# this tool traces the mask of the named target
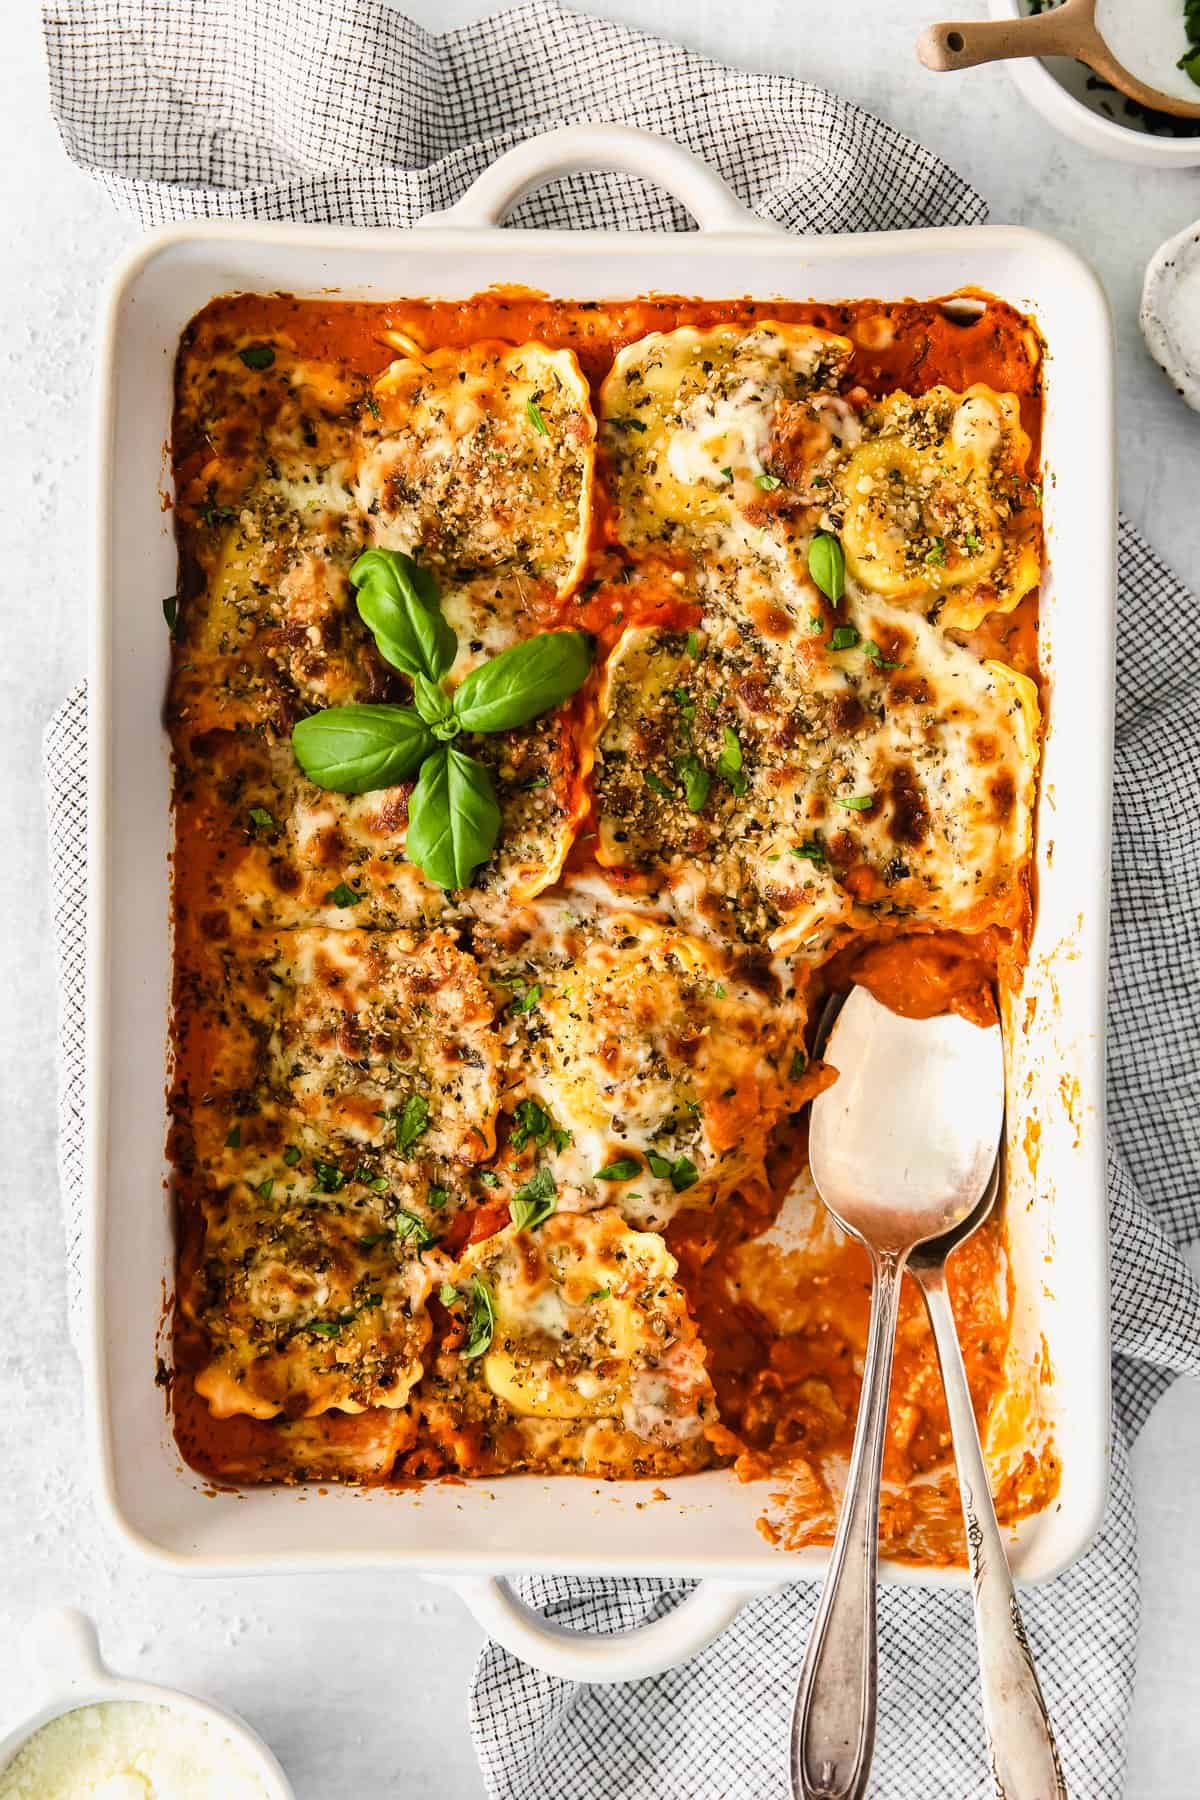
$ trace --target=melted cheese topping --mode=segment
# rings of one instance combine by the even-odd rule
[[[481,1380],[472,1375],[469,1362],[456,1376],[473,1389],[458,1404],[486,1419],[493,1436],[509,1435],[524,1466],[574,1464],[582,1472],[603,1473],[637,1459],[647,1471],[665,1474],[703,1460],[704,1428],[713,1403],[703,1352],[676,1277],[676,1263],[658,1236],[630,1230],[617,1212],[607,1209],[584,1215],[555,1214],[534,1234],[507,1229],[468,1250],[456,1274],[460,1281],[478,1280],[486,1286],[496,1319],[491,1344],[480,1360]]]
[[[699,859],[708,885],[731,915],[750,919],[775,950],[821,951],[839,926],[862,915],[915,914],[923,921],[975,930],[1013,916],[1021,898],[1018,876],[1030,848],[1038,746],[1038,704],[1033,683],[996,663],[983,664],[918,617],[847,601],[838,637],[750,637],[715,616],[703,642],[643,628],[625,633],[606,670],[595,776],[600,832],[598,856],[609,867],[670,874],[677,861]]]
[[[509,1004],[503,1026],[512,1074],[506,1104],[533,1097],[566,1140],[544,1151],[558,1187],[558,1206],[584,1209],[610,1202],[636,1223],[661,1225],[682,1205],[709,1204],[715,1195],[761,1175],[768,1131],[795,1100],[803,1056],[805,1012],[784,971],[751,954],[734,955],[659,918],[601,908],[585,920],[550,903],[511,920],[501,942],[490,945],[481,931],[475,941],[502,996],[539,989],[536,1009]],[[598,1173],[629,1166],[617,1179]]]

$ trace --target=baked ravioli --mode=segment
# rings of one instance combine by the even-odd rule
[[[172,1398],[182,1454],[213,1480],[399,1482],[526,1473],[665,1480],[714,1465],[785,1480],[801,1517],[789,1543],[827,1534],[853,1431],[866,1320],[864,1263],[819,1207],[806,1165],[806,1102],[838,1075],[819,1059],[815,1026],[830,996],[859,981],[902,1012],[1010,1020],[1029,924],[1041,717],[1035,617],[1042,548],[1037,467],[1041,371],[1037,330],[1002,302],[563,301],[500,289],[467,301],[363,303],[242,295],[214,301],[185,331],[176,374],[175,462],[180,591],[167,604],[176,840],[170,1156],[180,1228]],[[956,1556],[958,1529],[934,1350],[922,1312],[905,1291],[896,1343],[883,1533],[901,1554]],[[978,1415],[995,1443],[1029,1412],[1010,1380],[1011,1293],[1001,1212],[957,1259],[951,1282]],[[505,663],[486,711],[464,718],[445,702],[479,665],[529,638],[569,631],[579,679],[556,688],[537,658]],[[1049,1440],[1002,1453],[996,1492],[1006,1522],[1052,1495],[1056,1465]],[[332,706],[388,707],[300,730],[324,755],[293,753],[294,728]]]

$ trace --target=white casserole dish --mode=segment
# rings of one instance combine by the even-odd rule
[[[170,974],[168,869],[170,772],[161,712],[170,650],[160,605],[177,580],[171,514],[162,508],[176,343],[186,321],[215,294],[246,289],[373,298],[470,295],[495,283],[522,283],[568,298],[682,295],[817,298],[932,296],[974,284],[1036,315],[1047,340],[1045,447],[1049,561],[1040,638],[1051,694],[1040,817],[1037,922],[1018,1024],[1010,1033],[1009,1214],[1017,1296],[1014,1348],[1033,1363],[1043,1337],[1055,1376],[1043,1395],[1064,1468],[1059,1501],[1013,1533],[1013,1567],[1027,1581],[1055,1575],[1086,1549],[1103,1515],[1108,1457],[1109,1369],[1103,1081],[1114,615],[1114,438],[1111,328],[1102,291],[1087,265],[1057,241],[1014,227],[959,228],[811,239],[789,238],[747,212],[711,171],[674,145],[615,126],[553,132],[505,155],[452,210],[406,232],[212,222],[155,231],[118,268],[108,293],[100,348],[97,459],[97,578],[89,684],[88,1407],[101,1508],[126,1544],[174,1570],[204,1573],[304,1571],[356,1566],[407,1568],[454,1580],[490,1634],[549,1671],[596,1680],[633,1678],[682,1660],[710,1639],[757,1587],[819,1576],[826,1552],[781,1553],[755,1529],[773,1483],[740,1484],[725,1470],[665,1483],[668,1501],[644,1507],[645,1485],[524,1476],[409,1492],[266,1488],[218,1496],[180,1462],[154,1372],[175,1253],[165,1154],[164,1074]],[[657,180],[688,206],[702,229],[691,235],[499,230],[505,211],[533,185],[581,167],[621,168]],[[640,1633],[592,1641],[541,1622],[495,1577],[530,1568],[587,1575],[648,1574],[705,1579],[686,1605]],[[933,1585],[966,1581],[965,1573],[884,1564],[884,1578]]]

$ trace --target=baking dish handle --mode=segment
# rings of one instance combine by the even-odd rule
[[[613,1633],[595,1634],[575,1630],[548,1619],[522,1601],[505,1578],[448,1577],[446,1582],[457,1592],[487,1636],[525,1663],[561,1679],[609,1685],[653,1676],[686,1662],[720,1635],[749,1601],[779,1584],[749,1585],[705,1579],[671,1612],[644,1625]]]
[[[637,175],[666,189],[687,208],[702,229],[709,232],[765,232],[779,229],[744,206],[724,181],[703,161],[676,143],[643,130],[612,124],[580,124],[556,129],[520,143],[499,157],[449,209],[428,215],[419,222],[422,227],[491,227],[500,224],[508,211],[531,191],[549,182],[583,170],[617,171]]]

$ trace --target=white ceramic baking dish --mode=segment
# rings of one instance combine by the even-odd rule
[[[239,289],[380,298],[466,296],[496,283],[523,283],[568,298],[684,295],[813,298],[937,296],[974,284],[1036,315],[1047,340],[1045,443],[1049,559],[1040,640],[1052,691],[1039,829],[1037,930],[1018,1018],[1010,1022],[1009,1214],[1018,1306],[1013,1354],[1033,1367],[1043,1338],[1053,1376],[1038,1398],[1063,1458],[1059,1501],[1013,1534],[1012,1561],[1023,1579],[1046,1579],[1077,1557],[1092,1539],[1105,1502],[1109,1415],[1103,1065],[1114,600],[1114,435],[1111,331],[1103,294],[1086,264],[1058,242],[1011,226],[801,239],[785,235],[747,212],[712,172],[674,144],[605,125],[552,132],[504,155],[451,210],[405,232],[212,222],[155,231],[117,269],[107,298],[100,345],[96,585],[89,694],[88,1305],[89,1416],[101,1506],[125,1542],[175,1570],[205,1573],[304,1571],[363,1565],[418,1570],[455,1582],[490,1633],[542,1668],[592,1679],[627,1679],[682,1660],[721,1629],[752,1591],[821,1573],[825,1552],[782,1553],[755,1528],[774,1483],[741,1485],[725,1470],[663,1483],[668,1499],[646,1506],[646,1486],[524,1476],[410,1492],[262,1489],[215,1495],[180,1462],[153,1373],[175,1253],[164,1146],[164,1064],[170,969],[168,868],[170,776],[161,709],[169,657],[160,604],[177,579],[171,514],[163,509],[175,349],[183,325],[214,295]],[[537,184],[582,167],[629,170],[670,189],[698,220],[696,234],[500,230],[507,208]],[[521,1606],[501,1576],[529,1570],[703,1578],[687,1604],[638,1635],[589,1640],[551,1626]],[[960,1573],[884,1565],[885,1579],[932,1584],[961,1581]]]

